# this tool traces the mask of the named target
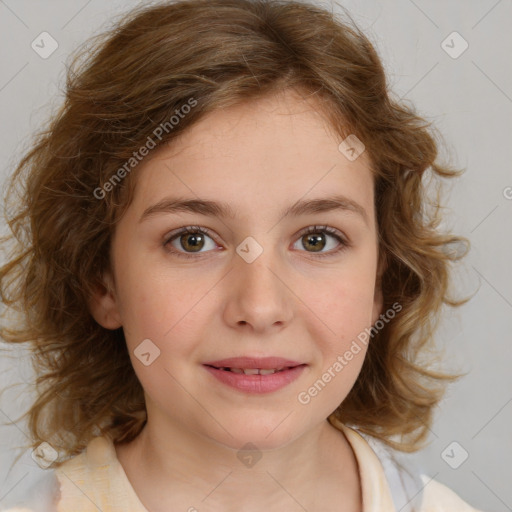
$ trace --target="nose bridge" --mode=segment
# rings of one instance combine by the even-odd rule
[[[277,322],[286,322],[291,314],[290,293],[284,283],[285,279],[278,276],[283,273],[283,267],[278,256],[279,251],[275,250],[268,245],[252,260],[246,256],[257,248],[248,241],[248,246],[240,245],[236,256],[229,286],[229,310],[232,322],[250,323],[256,328],[268,327]],[[240,252],[244,248],[247,252]],[[266,239],[271,240],[272,236]]]
[[[255,250],[254,247],[250,247],[249,241],[249,253],[238,254],[235,266],[235,272],[241,285],[240,290],[245,294],[256,297],[262,294],[270,297],[283,292],[283,283],[275,276],[283,266],[278,262],[277,253],[268,243],[265,247],[253,260],[245,258],[245,256]],[[247,245],[239,248],[240,252],[247,249]]]

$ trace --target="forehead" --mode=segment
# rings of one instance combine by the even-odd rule
[[[185,131],[162,152],[167,157],[177,156],[186,150],[188,157],[195,152],[196,156],[202,151],[206,153],[209,149],[214,150],[217,156],[226,155],[236,156],[240,151],[250,155],[255,152],[260,156],[267,154],[275,158],[276,154],[270,151],[278,145],[287,154],[291,148],[300,155],[308,153],[308,147],[303,144],[305,138],[315,143],[315,152],[322,151],[322,144],[330,146],[337,145],[337,138],[324,113],[325,105],[321,103],[319,98],[309,95],[303,95],[298,91],[290,89],[278,93],[274,93],[232,106],[215,110],[204,115],[201,120]]]
[[[339,148],[341,140],[330,127],[317,101],[310,98],[305,99],[294,92],[289,91],[282,94],[265,97],[207,114],[170,144],[157,149],[150,159],[143,161],[137,170],[137,182],[135,198],[139,209],[159,200],[166,194],[222,200],[233,205],[233,209],[241,214],[248,208],[266,211],[278,202],[282,203],[332,194],[342,194],[362,204],[371,215],[373,199],[373,179],[368,158],[365,152],[351,162]]]

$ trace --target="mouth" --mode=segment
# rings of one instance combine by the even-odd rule
[[[269,375],[291,369],[296,367],[295,366],[291,366],[280,368],[267,369],[265,368],[241,368],[221,367],[217,367],[209,365],[204,366],[209,366],[218,370],[228,371],[239,374],[252,375]]]
[[[298,378],[307,365],[307,364],[287,359],[276,357],[255,358],[251,357],[240,357],[208,362],[203,364],[210,374],[223,384],[242,392],[249,393],[265,393],[279,390]]]

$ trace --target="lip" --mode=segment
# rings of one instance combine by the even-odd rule
[[[204,366],[211,375],[224,384],[242,392],[256,394],[269,393],[283,388],[298,378],[302,373],[307,365],[303,364],[295,367],[289,368],[273,374],[265,375],[256,374],[252,375],[239,374],[205,365]]]
[[[265,357],[261,358],[249,357],[237,357],[203,363],[203,365],[209,373],[219,381],[228,386],[242,392],[256,394],[268,393],[276,391],[283,388],[298,378],[302,373],[307,365],[293,360],[276,357]],[[269,369],[286,368],[273,374],[263,375],[258,374],[252,375],[248,375],[230,372],[222,369],[226,367],[232,368],[255,369]]]
[[[249,357],[245,356],[243,357],[236,357],[203,363],[204,365],[211,366],[218,368],[228,367],[231,368],[256,369],[258,368],[263,369],[269,369],[299,366],[305,364],[300,362],[284,358],[271,356],[272,357]]]

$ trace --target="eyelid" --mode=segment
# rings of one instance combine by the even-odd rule
[[[311,255],[315,258],[333,257],[338,255],[345,250],[351,247],[352,245],[348,238],[339,230],[333,227],[326,225],[315,225],[306,227],[295,236],[299,239],[303,236],[309,233],[320,233],[324,232],[337,239],[340,244],[339,248],[325,252],[318,252],[318,253],[306,251],[298,251]]]
[[[176,229],[166,234],[164,238],[166,243],[179,234],[188,233],[193,233],[200,232],[208,235],[213,238],[212,234],[213,232],[208,228],[197,225],[187,225],[189,226],[184,226]]]
[[[326,225],[313,225],[305,228],[298,232],[297,236],[299,237],[309,233],[326,232],[330,235],[337,237],[344,243],[349,244],[348,238],[339,230],[333,227]]]

